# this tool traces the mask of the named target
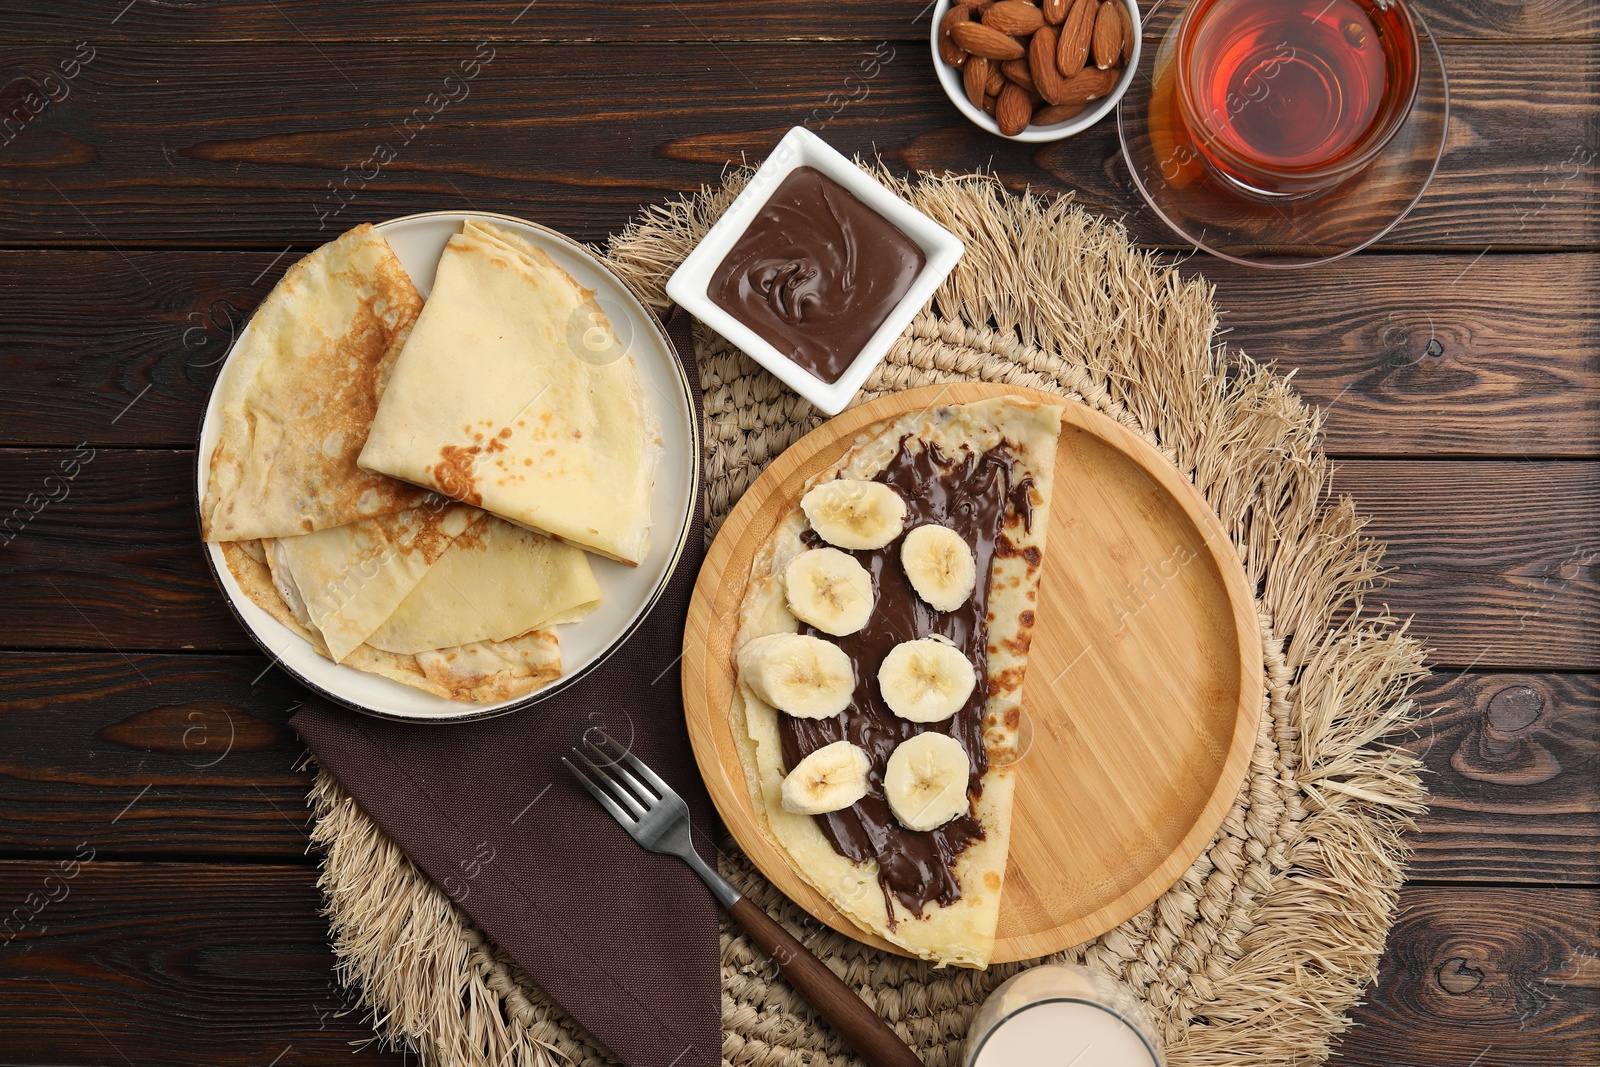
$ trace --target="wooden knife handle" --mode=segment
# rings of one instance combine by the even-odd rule
[[[745,897],[741,897],[727,909],[765,954],[776,963],[780,973],[819,1013],[870,1067],[923,1067],[921,1059],[857,994],[757,905]]]

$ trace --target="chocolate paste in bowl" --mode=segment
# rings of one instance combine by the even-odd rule
[[[899,229],[828,176],[809,166],[792,171],[779,185],[715,271],[708,288],[710,299],[816,378],[831,385],[838,380],[904,296],[927,262],[923,250]]]

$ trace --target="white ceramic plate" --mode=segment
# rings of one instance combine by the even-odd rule
[[[506,215],[434,211],[377,224],[422,295],[429,294],[444,246],[467,218],[484,218],[514,230],[545,251],[581,285],[594,290],[619,339],[638,364],[660,424],[664,446],[653,489],[651,542],[647,558],[636,568],[590,554],[589,560],[604,596],[601,606],[580,622],[559,627],[563,675],[536,693],[499,703],[476,704],[437,697],[417,689],[328,661],[248,598],[230,573],[218,544],[205,544],[208,561],[235,614],[263,649],[297,679],[341,704],[380,716],[409,720],[452,721],[479,719],[523,707],[553,695],[599,664],[623,643],[655,603],[682,551],[699,476],[700,439],[689,384],[657,319],[602,262],[581,245],[549,229]],[[197,499],[203,499],[212,455],[220,432],[220,386],[234,366],[230,351],[208,403],[199,439]],[[248,325],[235,343],[235,350],[249,333]]]

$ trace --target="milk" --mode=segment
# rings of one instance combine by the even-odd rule
[[[1078,1001],[1041,1001],[1008,1017],[993,1029],[978,1051],[972,1067],[1158,1067],[1143,1039],[1122,1017],[1102,1007]]]
[[[1072,965],[1045,965],[1022,972],[998,987],[975,1015],[966,1043],[965,1067],[1163,1067],[1160,1045],[1144,1004],[1131,988],[1105,975]]]

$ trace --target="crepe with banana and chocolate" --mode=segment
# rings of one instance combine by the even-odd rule
[[[360,469],[356,464],[391,366],[422,307],[422,299],[387,242],[371,225],[361,224],[292,265],[254,313],[247,333],[230,357],[219,382],[221,427],[201,508],[203,539],[222,542],[307,534],[420,505],[426,492],[384,475]]]
[[[662,442],[639,369],[614,336],[612,325],[594,298],[543,251],[507,229],[469,220],[444,250],[430,297],[396,363],[359,461],[363,467],[432,488],[528,528],[632,565],[640,562],[648,550],[651,490]]]
[[[969,404],[938,406],[879,425],[814,482],[754,558],[734,652],[739,681],[731,715],[748,786],[764,832],[802,875],[852,922],[920,957],[945,964],[985,967],[992,953],[1008,850],[1023,679],[1031,637],[1062,409],[1009,397]]]

